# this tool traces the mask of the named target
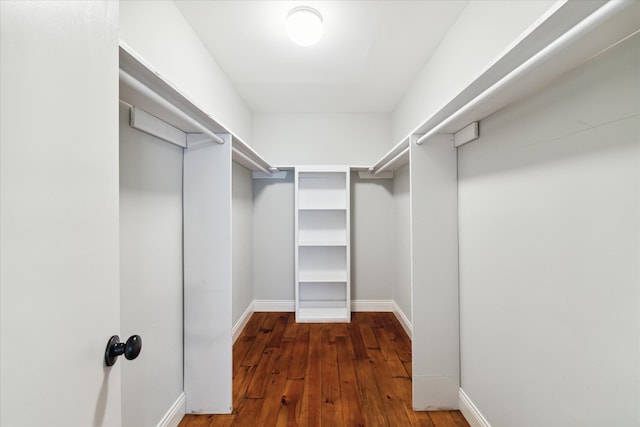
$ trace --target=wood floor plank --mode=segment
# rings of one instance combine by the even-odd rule
[[[359,324],[361,334],[364,344],[367,349],[379,349],[379,345],[376,337],[370,324],[365,322]]]
[[[321,388],[322,392],[321,401],[321,426],[342,426],[343,414],[341,397],[337,354],[335,342],[337,337],[333,336],[337,329],[332,324],[327,327],[323,328],[322,334],[321,359]]]
[[[384,411],[382,403],[382,399],[375,379],[376,375],[374,362],[369,359],[355,360],[355,364],[360,392],[362,405],[365,416],[367,426],[389,426]]]
[[[256,335],[252,344],[241,363],[242,366],[253,366],[257,365],[266,347],[266,345],[270,338],[270,330],[265,329],[261,329]]]
[[[309,327],[309,345],[308,358],[305,375],[305,382],[302,399],[302,403],[299,420],[301,426],[316,427],[320,427],[321,413],[321,398],[322,394],[321,373],[322,372],[321,359],[322,324],[311,324]]]
[[[411,405],[411,365],[410,354],[411,342],[392,313],[353,313],[351,324],[296,324],[293,313],[254,313],[233,347],[233,415],[186,415],[180,423],[180,427],[206,427],[229,426],[233,427],[310,426],[376,426],[470,427],[459,411],[413,412]]]
[[[428,413],[434,423],[435,427],[457,427],[455,420],[450,415],[449,411],[430,411]]]
[[[403,362],[404,367],[407,372],[408,376],[411,377],[412,377],[412,362],[410,361],[406,362]]]
[[[460,411],[449,411],[449,412],[451,416],[454,420],[456,424],[457,427],[470,427],[470,425],[464,417]]]
[[[358,325],[352,322],[353,323],[348,324],[347,327],[348,336],[350,339],[354,354],[354,359],[367,359],[368,357],[367,349],[365,345]]]
[[[403,404],[396,391],[393,383],[393,379],[387,367],[383,356],[380,350],[368,350],[372,360],[375,364],[376,382],[381,396],[386,417],[391,426],[411,425],[404,408]]]
[[[259,423],[259,417],[263,403],[263,399],[243,399],[238,406],[238,411],[232,425],[234,427],[255,427],[262,424]]]
[[[245,398],[246,391],[253,377],[253,375],[257,367],[255,366],[247,367],[249,366],[241,366],[236,376],[233,380],[233,385],[232,404],[234,412],[238,410],[238,405],[241,400]]]
[[[281,406],[275,426],[278,427],[291,427],[299,425],[299,417],[301,406],[301,402],[304,385],[304,379],[286,379],[285,388],[282,396],[281,397]]]
[[[355,427],[364,427],[366,424],[359,393],[357,376],[354,363],[354,352],[349,350],[350,344],[347,339],[347,337],[337,336],[335,344],[339,369],[340,393],[342,403],[343,417],[343,425]]]
[[[247,323],[247,324],[243,330],[242,334],[246,337],[255,337],[263,326],[264,321],[267,317],[268,313],[264,312],[254,312]]]
[[[209,427],[230,427],[234,424],[236,416],[235,414],[220,414],[215,417],[212,421],[213,422],[207,426]]]
[[[289,313],[288,321],[283,334],[283,339],[292,339],[292,340],[296,338],[297,331],[297,327],[303,324],[299,324],[295,322],[295,314],[293,313]]]
[[[241,368],[243,359],[245,358],[249,350],[255,341],[255,337],[246,336],[242,335],[236,341],[233,345],[232,355],[233,365],[233,379],[237,374],[238,370]]]
[[[245,393],[244,397],[250,399],[258,399],[263,398],[267,384],[270,379],[270,375],[275,361],[274,355],[276,351],[273,347],[266,347],[262,355],[261,363],[258,363],[255,371]]]
[[[309,341],[309,336],[310,324],[300,324],[297,329],[297,333],[295,337],[295,343],[290,365],[288,371],[288,379],[304,379],[308,359]]]
[[[260,416],[260,422],[267,426],[274,426],[277,421],[282,403],[287,375],[287,368],[291,358],[293,347],[293,341],[282,341],[274,352],[273,360],[273,367],[271,371],[263,397],[264,402]]]
[[[389,340],[393,343],[396,352],[400,360],[404,362],[412,360],[412,348],[411,341],[395,316],[391,316],[389,322],[385,323],[385,328],[387,332]]]
[[[282,340],[284,333],[289,317],[289,313],[280,313],[276,320],[269,340],[266,345],[269,346],[279,346]]]

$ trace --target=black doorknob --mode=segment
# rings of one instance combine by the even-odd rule
[[[125,343],[121,343],[118,335],[114,335],[109,340],[105,352],[105,362],[106,366],[111,366],[115,364],[117,357],[124,354],[125,358],[129,360],[135,359],[139,354],[142,348],[142,338],[138,335],[133,335]]]

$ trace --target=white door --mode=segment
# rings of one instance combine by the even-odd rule
[[[112,368],[104,367],[103,354],[109,336],[120,333],[118,207],[118,2],[15,2],[2,0],[0,4],[0,142],[0,425],[5,426],[105,426],[121,424],[120,376],[121,360]]]

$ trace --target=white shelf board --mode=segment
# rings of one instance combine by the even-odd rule
[[[326,246],[333,247],[331,246],[340,247],[344,247],[348,246],[346,240],[334,241],[328,241],[317,240],[313,241],[301,241],[299,242],[299,246],[309,247],[320,246]]]
[[[342,205],[338,206],[331,206],[329,207],[325,206],[306,204],[308,205],[303,206],[299,206],[298,210],[301,211],[345,211],[348,209]]]
[[[346,283],[348,278],[347,271],[304,271],[300,270],[298,274],[298,283],[304,283],[323,282]]]
[[[350,322],[350,312],[348,308],[344,307],[326,307],[322,308],[306,307],[298,307],[296,314],[296,322],[308,322],[306,323],[314,322]]]
[[[128,104],[140,109],[179,130],[188,134],[198,134],[203,132],[192,123],[176,115],[166,104],[170,104],[177,108],[208,130],[214,133],[230,134],[233,149],[232,160],[254,171],[261,171],[267,174],[278,170],[263,159],[260,155],[225,126],[214,119],[148,63],[144,61],[140,55],[124,43],[120,41],[119,56],[120,70],[140,84],[133,85],[121,78],[119,89],[120,99]],[[156,96],[150,96],[149,91],[155,94]],[[142,90],[145,86],[150,91]],[[163,98],[166,102],[160,102]]]
[[[576,67],[637,31],[637,17],[640,12],[640,2],[567,2],[552,11],[496,58],[476,79],[416,128],[411,134],[449,133],[454,134],[472,122],[479,121],[510,104],[526,97],[549,84],[570,70]]]

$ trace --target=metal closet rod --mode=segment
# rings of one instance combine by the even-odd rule
[[[269,175],[272,175],[272,171],[269,170],[264,167],[245,154],[241,152],[241,151],[234,147],[232,147],[232,150],[233,154],[238,156],[253,166],[257,169]]]
[[[210,137],[219,144],[224,144],[224,140],[212,131],[181,110],[176,106],[139,81],[125,71],[121,69],[119,71],[119,77],[121,81],[154,102],[169,110],[169,111],[196,128],[203,133]]]
[[[623,2],[609,2],[583,20],[530,58],[470,101],[444,120],[420,137],[415,144],[422,144],[426,139],[435,134],[444,127],[482,102],[486,99],[490,98],[514,80],[521,77],[553,55],[558,53],[567,45],[573,42],[596,28],[611,17],[631,4]],[[478,118],[470,121],[479,120]]]

